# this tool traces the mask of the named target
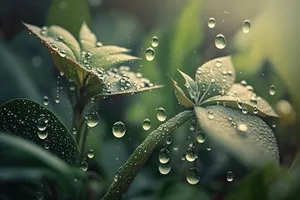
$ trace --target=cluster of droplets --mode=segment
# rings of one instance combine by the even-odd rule
[[[146,56],[147,61],[152,61],[155,57],[155,52],[154,48],[158,46],[159,44],[159,40],[157,36],[154,36],[152,39],[151,43],[152,47],[147,48],[145,54],[145,58]]]
[[[90,65],[90,60],[92,56],[92,53],[88,51],[89,52],[83,51],[81,51],[81,61],[84,67],[89,70],[93,70],[92,69]]]

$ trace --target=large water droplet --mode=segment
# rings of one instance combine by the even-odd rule
[[[97,112],[95,111],[91,111],[93,112],[89,112],[85,117],[88,127],[92,127],[90,128],[94,127],[98,124],[99,116]]]
[[[242,136],[246,136],[248,130],[248,126],[245,124],[239,124],[237,128],[238,132],[238,134]]]
[[[144,130],[149,130],[151,127],[151,123],[150,119],[146,118],[147,119],[144,119],[142,126]]]
[[[81,166],[80,166],[83,171],[87,171],[88,167],[88,163],[85,161],[84,160],[81,164]]]
[[[186,178],[189,184],[194,185],[198,183],[200,179],[200,175],[199,170],[195,167],[193,167],[189,169],[188,173]]]
[[[66,57],[66,51],[62,49],[61,48],[58,52],[58,53],[62,58]]]
[[[195,153],[193,148],[189,148],[186,153],[185,156],[186,160],[190,162],[194,162],[195,161],[197,157],[196,153]]]
[[[38,131],[38,137],[43,140],[47,138],[48,134],[48,132],[46,131]]]
[[[41,115],[39,119],[37,121],[37,127],[39,131],[43,131],[47,128],[48,124],[48,119],[46,119],[44,115]]]
[[[244,33],[248,33],[250,30],[251,24],[249,20],[245,20],[243,24],[243,31]]]
[[[170,158],[170,153],[168,149],[164,148],[162,148],[159,153],[159,162],[163,164],[164,164],[168,162],[169,162]]]
[[[228,182],[232,182],[234,178],[234,175],[232,171],[228,171],[226,174],[226,179]]]
[[[271,85],[269,89],[269,94],[273,96],[274,94],[275,96],[276,90],[276,89],[274,85]]]
[[[204,133],[200,131],[197,135],[197,137],[196,138],[198,143],[204,143],[206,139],[206,138]]]
[[[208,23],[208,27],[210,28],[214,28],[216,24],[215,18],[211,18],[213,17],[209,18]]]
[[[119,121],[115,123],[114,124],[112,128],[112,132],[113,134],[116,138],[120,138],[124,136],[126,131],[126,128],[123,122]]]
[[[87,156],[89,157],[87,158],[93,158],[94,157],[94,153],[93,149],[90,149],[88,152]]]
[[[43,99],[43,103],[46,107],[49,103],[49,99],[48,96],[44,96]]]
[[[159,40],[157,36],[154,36],[152,39],[151,45],[153,46],[151,47],[157,47],[159,44]]]
[[[219,49],[224,49],[226,46],[227,42],[225,36],[221,34],[218,34],[216,37],[215,42],[215,46]]]
[[[159,172],[164,175],[168,174],[171,170],[171,165],[167,164],[160,164],[159,167]]]
[[[152,61],[155,57],[155,52],[153,48],[151,47],[147,48],[146,51],[145,56],[148,61]]]
[[[166,112],[164,108],[161,107],[157,109],[157,119],[162,122],[166,120],[166,116],[167,116]]]

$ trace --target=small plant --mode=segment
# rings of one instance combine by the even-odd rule
[[[79,42],[66,30],[57,26],[39,28],[25,23],[29,31],[41,40],[44,45],[50,50],[55,65],[69,82],[69,96],[73,109],[73,125],[72,130],[68,130],[54,114],[42,105],[26,99],[15,99],[0,106],[0,131],[4,134],[0,134],[1,152],[4,158],[0,162],[5,166],[13,166],[16,159],[20,159],[18,166],[23,166],[22,170],[33,170],[27,166],[43,166],[34,172],[35,176],[41,179],[47,178],[50,189],[57,178],[63,178],[64,182],[58,187],[59,191],[66,195],[71,199],[84,199],[83,184],[86,180],[86,175],[77,167],[81,167],[83,171],[87,171],[87,164],[84,160],[85,147],[88,127],[93,127],[97,122],[97,114],[92,112],[91,98],[95,102],[113,95],[130,94],[155,89],[161,87],[153,85],[150,81],[131,71],[129,67],[110,67],[127,61],[131,62],[139,58],[128,55],[129,50],[118,46],[103,46],[84,23],[81,28],[79,36]],[[183,72],[179,71],[185,80],[187,95],[173,79],[175,94],[178,100],[187,110],[178,114],[157,128],[141,143],[123,166],[117,172],[114,180],[103,199],[103,200],[120,199],[127,190],[137,174],[154,150],[177,128],[191,118],[196,117],[198,126],[217,147],[232,155],[242,163],[250,167],[260,167],[269,162],[279,162],[279,154],[276,140],[271,129],[262,119],[267,118],[274,118],[279,117],[267,102],[253,92],[253,88],[245,83],[235,84],[235,72],[230,57],[222,57],[211,60],[198,68],[194,80]],[[24,157],[13,155],[15,159],[10,159],[10,152],[13,149],[24,152]],[[14,137],[8,136],[10,134],[29,140],[42,147],[42,149],[37,146]],[[71,132],[76,131],[76,138],[72,136]],[[74,180],[80,182],[74,186]],[[13,174],[12,168],[8,174]],[[196,170],[194,175],[200,172]],[[49,150],[51,154],[43,149]]]

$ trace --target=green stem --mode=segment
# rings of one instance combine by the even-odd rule
[[[130,186],[138,172],[151,154],[174,130],[185,122],[193,116],[194,116],[194,111],[183,111],[172,118],[163,124],[162,124],[155,130],[148,135],[148,136],[136,149],[126,162],[119,170],[116,175],[115,179],[109,188],[107,193],[101,200],[118,200],[122,198],[122,196],[127,190]]]

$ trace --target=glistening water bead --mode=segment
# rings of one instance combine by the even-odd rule
[[[228,171],[226,174],[226,179],[228,182],[232,182],[234,178],[234,175],[232,171]]]
[[[88,152],[87,156],[89,157],[87,158],[93,158],[94,157],[94,153],[93,149],[90,149]]]
[[[274,94],[275,96],[276,90],[276,89],[274,85],[271,85],[269,89],[269,94],[273,96]]]
[[[171,165],[167,164],[160,164],[158,170],[159,168],[159,172],[164,175],[168,174],[171,170]]]
[[[251,25],[250,21],[249,20],[245,20],[243,24],[243,31],[244,33],[248,33],[250,31]]]
[[[165,164],[169,162],[170,158],[170,153],[168,149],[164,148],[162,148],[159,153],[159,162],[163,164]]]
[[[44,96],[43,99],[43,103],[46,107],[49,103],[49,99],[48,96]]]
[[[144,130],[149,130],[151,127],[151,123],[150,119],[146,118],[147,119],[144,119],[142,126]]]
[[[41,115],[40,116],[40,117],[37,121],[37,127],[39,131],[43,131],[47,128],[48,124],[48,118],[47,120],[43,114]]]
[[[216,24],[215,18],[211,18],[213,17],[209,18],[208,23],[208,27],[210,28],[214,28]]]
[[[200,143],[204,143],[206,139],[205,134],[204,133],[200,131],[197,135],[196,138],[197,142]]]
[[[193,167],[189,169],[188,173],[186,178],[188,183],[192,185],[194,185],[198,183],[200,179],[200,175],[199,170],[195,167]]]
[[[157,109],[157,119],[162,122],[166,120],[166,116],[167,116],[166,112],[164,108],[161,107]]]
[[[152,61],[155,57],[155,50],[151,47],[150,47],[146,49],[145,58],[146,56],[147,61]]]
[[[151,45],[153,46],[151,47],[157,47],[159,44],[159,40],[157,36],[154,36],[152,39]]]
[[[219,49],[224,49],[226,46],[227,42],[225,36],[222,34],[218,34],[216,37],[215,42],[215,46]]]
[[[126,128],[123,122],[119,121],[115,123],[114,124],[112,128],[112,132],[113,134],[116,138],[120,138],[124,136],[126,131]]]
[[[99,116],[97,112],[95,111],[91,111],[93,112],[89,112],[85,117],[88,127],[93,128],[91,127],[95,127],[98,123],[99,119]]]
[[[46,131],[38,131],[38,137],[43,140],[47,138],[48,136],[48,132]]]

